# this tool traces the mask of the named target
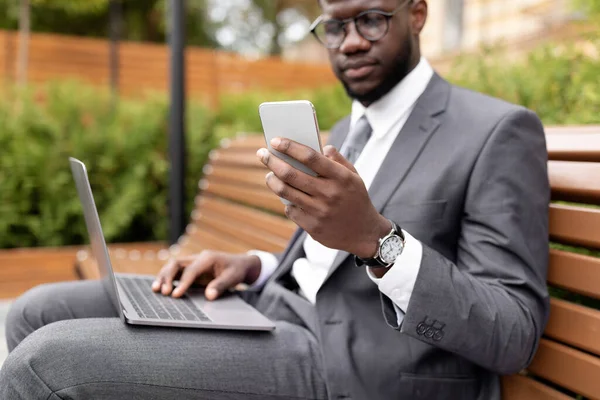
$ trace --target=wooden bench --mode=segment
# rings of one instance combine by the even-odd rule
[[[264,178],[267,171],[256,159],[255,151],[264,144],[262,136],[247,136],[223,142],[221,147],[211,153],[210,162],[205,168],[205,178],[199,182],[201,193],[196,199],[196,207],[186,231],[177,244],[169,249],[140,251],[115,248],[111,250],[115,270],[123,272],[156,273],[170,256],[196,253],[204,249],[214,249],[233,252],[243,252],[249,249],[281,251],[296,227],[283,216],[283,204],[265,187]],[[553,298],[551,302],[551,316],[537,354],[531,366],[520,374],[503,379],[503,398],[510,400],[572,399],[578,396],[593,399],[600,398],[600,311],[565,299]],[[600,127],[563,127],[546,129],[550,156],[549,169],[553,201],[550,207],[551,241],[572,246],[600,249],[600,210],[580,205],[564,204],[570,202],[600,206]],[[563,289],[569,299],[592,301],[600,298],[600,259],[563,250],[553,249],[550,255],[548,282],[551,287]],[[86,251],[79,252],[78,271],[83,278],[95,277],[95,268]]]

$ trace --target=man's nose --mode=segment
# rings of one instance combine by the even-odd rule
[[[346,35],[340,47],[339,51],[345,54],[350,54],[360,52],[368,51],[372,43],[360,35],[354,23],[347,23],[345,29],[346,27]]]

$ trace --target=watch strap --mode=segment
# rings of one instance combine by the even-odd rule
[[[355,255],[354,256],[355,265],[358,267],[368,266],[371,267],[391,267],[388,263],[383,262],[379,257],[379,248],[376,256],[372,258],[363,259]],[[400,237],[404,243],[405,239],[404,235],[401,229],[395,222],[390,220],[392,228],[389,234],[384,237],[386,237],[394,234]],[[379,246],[381,245],[381,241],[378,245]]]

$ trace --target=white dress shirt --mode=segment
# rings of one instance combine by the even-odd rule
[[[366,116],[373,130],[372,135],[354,165],[367,188],[369,188],[386,156],[412,111],[418,98],[422,95],[433,75],[433,69],[425,59],[421,58],[419,64],[397,85],[387,94],[367,108],[357,101],[353,101],[350,126],[350,132],[362,115]],[[375,278],[367,267],[367,273],[382,293],[386,295],[395,304],[400,324],[407,309],[420,267],[422,255],[422,244],[407,232],[403,231],[406,239],[405,249],[382,279]],[[325,247],[307,235],[303,246],[306,256],[295,261],[292,268],[292,273],[298,284],[303,295],[312,303],[316,303],[317,292],[323,284],[339,251]],[[277,267],[277,260],[273,254],[264,252],[252,251],[261,259],[262,265],[260,276],[251,288],[258,288],[262,286]],[[344,148],[338,149],[343,153]]]

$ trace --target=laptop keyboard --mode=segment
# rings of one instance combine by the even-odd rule
[[[154,293],[151,289],[152,279],[143,278],[125,277],[119,276],[117,279],[126,292],[133,307],[140,317],[151,319],[159,319],[185,321],[211,321],[192,301],[189,297],[185,296],[177,299],[160,294]]]

